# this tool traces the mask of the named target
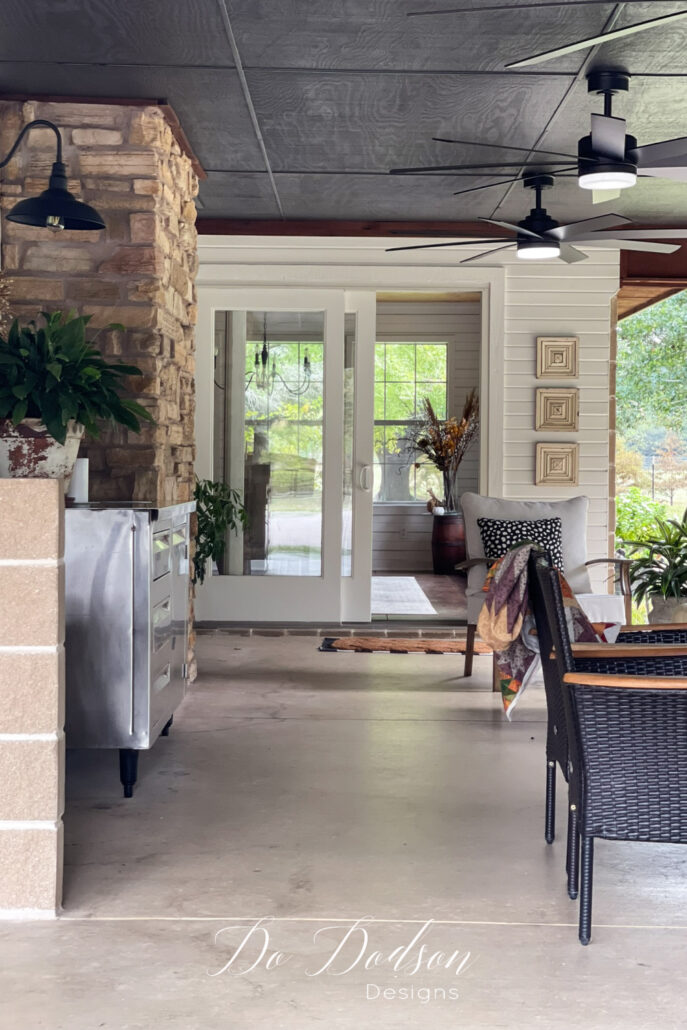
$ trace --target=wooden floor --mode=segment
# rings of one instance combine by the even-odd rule
[[[431,573],[407,573],[413,576],[434,608],[438,618],[466,619],[465,577],[445,575],[435,575]],[[405,575],[401,572],[388,573],[394,576]],[[375,573],[373,579],[385,574]]]

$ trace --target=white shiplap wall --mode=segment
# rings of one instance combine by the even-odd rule
[[[489,402],[489,465],[486,469],[491,493],[519,499],[557,499],[584,493],[591,498],[588,544],[589,558],[608,555],[608,481],[610,302],[619,285],[619,261],[617,251],[590,250],[588,260],[571,266],[554,261],[527,264],[508,250],[495,257],[493,267],[485,262],[459,267],[459,260],[478,254],[479,247],[387,253],[388,240],[344,237],[211,237],[199,238],[199,301],[202,308],[204,286],[292,286],[389,291],[484,289],[489,290],[489,366],[484,371],[482,402]],[[574,435],[534,433],[536,336],[575,335],[580,337],[580,378],[573,384],[580,388],[580,431]],[[576,489],[534,487],[535,442],[575,439],[581,443],[580,482]],[[199,395],[196,408],[198,415],[199,470],[206,475],[211,452],[202,399]],[[436,241],[395,237],[394,246]],[[594,575],[597,587],[602,588],[603,572]],[[202,370],[204,357],[199,352],[196,365]],[[212,344],[198,339],[198,349]],[[206,380],[212,375],[207,361]],[[553,379],[539,385],[557,385]]]
[[[481,330],[481,306],[479,302],[464,302],[382,302],[377,305],[377,340],[394,341],[438,340],[448,342],[448,415],[459,415],[468,391],[479,387]],[[432,520],[423,502],[409,503],[375,503],[373,510],[373,572],[422,572],[432,570],[431,549]],[[460,469],[459,489],[473,491],[479,488],[479,447],[473,444]]]
[[[560,499],[585,493],[590,499],[588,549],[590,556],[601,557],[608,553],[610,302],[618,288],[618,257],[607,252],[591,251],[588,261],[569,266],[552,263],[538,269],[522,261],[508,265],[506,280],[504,362],[504,430],[503,495],[515,499]],[[575,434],[534,432],[536,387],[574,386],[579,389],[580,410],[579,429]],[[573,488],[534,487],[536,442],[564,442],[580,443],[579,487]],[[579,376],[577,380],[536,380],[536,340],[537,336],[579,336]],[[598,590],[603,588],[605,570],[600,567],[592,576]]]

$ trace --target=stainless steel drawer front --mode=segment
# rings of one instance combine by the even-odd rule
[[[169,573],[171,569],[171,530],[167,529],[153,533],[153,560],[152,577],[154,581]]]

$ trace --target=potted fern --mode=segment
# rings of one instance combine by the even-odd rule
[[[154,421],[144,407],[122,396],[128,376],[141,376],[140,368],[118,362],[110,364],[86,336],[86,328],[90,317],[57,311],[41,314],[42,326],[33,321],[22,327],[15,318],[6,335],[0,336],[0,478],[31,477],[63,478],[68,484],[84,431],[97,438],[101,421],[120,424],[135,432],[140,432],[140,420]],[[123,326],[112,324],[106,328],[124,330]]]
[[[648,621],[653,624],[662,623],[687,622],[687,509],[680,520],[656,517],[654,536],[640,542],[627,544],[632,561],[629,571],[634,599],[639,605],[646,600],[648,609]]]

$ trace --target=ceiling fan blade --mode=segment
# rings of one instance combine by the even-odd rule
[[[559,157],[571,160],[576,162],[578,158],[574,155],[550,151],[532,147],[530,148],[507,145],[493,144],[482,142],[471,141],[440,137],[432,137],[432,140],[438,142],[503,150],[512,150],[529,154],[542,154]]]
[[[559,258],[566,263],[576,263],[580,261],[587,260],[587,255],[578,250],[574,247],[565,243],[561,243]]]
[[[681,137],[638,147],[633,150],[628,151],[628,156],[637,162],[639,168],[654,167],[677,161],[684,160],[687,164],[687,137]]]
[[[456,241],[452,241],[441,243],[418,245],[410,245],[385,249],[385,252],[402,251],[408,250],[436,248],[458,246],[474,246],[483,244],[502,243],[507,243],[511,244],[515,242],[512,238],[504,238],[500,239],[491,237],[493,238],[485,238],[463,239]]]
[[[572,241],[587,235],[590,231],[610,228],[625,224],[631,224],[631,219],[614,213],[609,213],[567,224],[547,231],[546,235],[551,236],[561,241]]]
[[[504,250],[512,248],[515,244],[511,242],[510,244],[490,250],[490,251],[461,260],[459,264],[475,263]]]
[[[607,248],[646,252],[651,253],[670,254],[680,249],[680,244],[667,244],[653,243],[646,241],[640,241],[620,239],[601,240],[598,241],[593,239],[582,241],[576,241],[580,246],[595,248]]]
[[[426,174],[436,172],[442,172],[465,171],[470,170],[475,171],[495,169],[505,170],[520,169],[526,166],[522,160],[509,162],[489,164],[470,164],[435,166],[425,166],[394,168],[389,170],[389,174],[395,175],[410,174]],[[565,162],[561,160],[554,162],[536,162],[536,168],[561,166]]]
[[[479,7],[458,7],[425,11],[406,12],[408,17],[418,17],[458,13],[471,14],[481,14],[486,11],[504,11],[525,8],[550,8],[584,6],[596,6],[608,3],[608,0],[548,0],[548,2],[531,2],[512,4],[498,4]],[[647,0],[624,0],[626,4],[645,3]]]
[[[610,159],[614,161],[625,161],[625,153],[626,123],[625,119],[593,113],[591,117],[591,138],[593,151],[596,156]]]
[[[612,201],[621,197],[621,190],[592,190],[592,204],[598,204]]]
[[[613,231],[604,231],[594,232],[585,237],[586,241],[614,239],[645,240],[677,239],[682,240],[687,240],[687,227],[683,228],[665,229],[656,228],[654,229],[631,229],[625,232]],[[576,242],[581,242],[581,237],[578,237]]]
[[[647,177],[658,178],[663,178],[680,182],[687,182],[687,165],[674,164],[672,165],[660,165],[653,167],[643,168],[643,175]]]
[[[567,45],[514,62],[504,65],[508,69],[512,69],[532,66],[559,57],[582,50],[587,49],[635,34],[648,29],[667,25],[679,19],[687,17],[687,10],[658,17],[657,18],[577,41]]]
[[[509,229],[519,234],[521,234],[538,239],[542,239],[541,235],[533,232],[513,223],[487,218],[480,218],[477,220],[486,222],[486,223]]]

